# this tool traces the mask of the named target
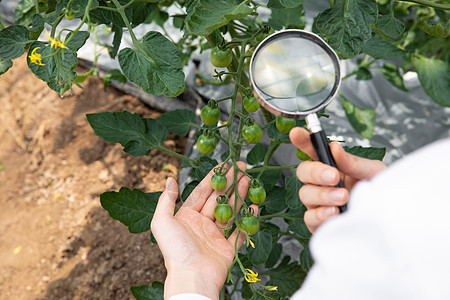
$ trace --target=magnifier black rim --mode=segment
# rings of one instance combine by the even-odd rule
[[[332,100],[338,91],[341,83],[340,61],[336,53],[322,38],[315,34],[304,30],[296,29],[289,29],[274,33],[263,40],[256,48],[251,58],[249,69],[250,81],[252,87],[257,96],[256,97],[263,107],[273,114],[278,116],[301,119],[310,114],[319,112],[327,106]],[[254,60],[260,50],[273,41],[288,35],[298,36],[309,40],[320,46],[331,58],[335,69],[335,82],[329,96],[318,105],[308,110],[293,112],[283,110],[275,107],[267,101],[263,99],[259,90],[255,85],[253,73],[254,64]]]

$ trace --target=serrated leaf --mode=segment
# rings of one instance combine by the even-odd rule
[[[247,247],[248,256],[253,265],[257,265],[265,263],[269,256],[270,252],[272,248],[272,236],[269,230],[265,229],[259,231],[251,237],[254,241],[255,248],[250,247],[252,246]]]
[[[308,273],[314,263],[314,261],[310,252],[309,247],[305,247],[301,253],[300,254],[300,263],[302,270],[306,273]]]
[[[271,170],[269,171],[264,171],[260,178],[262,184],[266,190],[270,190],[272,188],[277,184],[281,177],[282,172],[279,170]]]
[[[277,263],[281,256],[282,250],[282,244],[278,243],[277,243],[273,246],[268,258],[265,263],[265,267],[267,268],[271,268]]]
[[[14,59],[20,57],[25,51],[26,44],[29,42],[28,37],[29,37],[29,33],[28,29],[24,26],[20,25],[14,25],[5,28],[0,31],[0,58],[5,59]]]
[[[301,237],[304,239],[308,239],[312,236],[310,232],[306,226],[303,219],[306,208],[303,204],[301,206],[295,209],[289,209],[285,217],[284,216],[285,219],[288,224],[288,229],[296,233]]]
[[[186,201],[186,200],[195,188],[200,182],[201,181],[195,180],[193,181],[192,181],[186,185],[185,186],[183,190],[181,195],[181,199],[183,202]]]
[[[14,16],[15,24],[19,25],[23,25],[27,26],[31,24],[33,15],[36,13],[35,7],[36,3],[34,2],[37,0],[22,0],[17,3],[17,7],[16,7]],[[42,1],[39,1],[39,5],[40,3]]]
[[[379,37],[375,36],[368,41],[364,44],[363,48],[363,52],[377,59],[390,59],[402,56],[404,55],[404,51],[398,48],[394,45],[387,41]]]
[[[377,115],[373,109],[369,108],[363,110],[341,96],[342,97],[341,102],[348,120],[356,132],[363,137],[368,139],[372,139],[375,125],[374,118]]]
[[[386,152],[386,148],[382,148],[368,147],[355,146],[351,148],[344,146],[344,150],[349,153],[357,156],[369,159],[378,160],[382,161],[384,157]]]
[[[296,176],[291,176],[293,177],[285,177],[285,186],[287,193],[286,191],[285,201],[288,207],[294,209],[299,207],[302,205],[300,200],[299,197],[299,190],[303,185]]]
[[[152,281],[152,286],[143,285],[130,287],[131,292],[136,299],[137,300],[164,300],[164,284],[160,282],[156,281],[154,281],[153,283]]]
[[[305,26],[305,21],[303,5],[300,5],[295,7],[289,8],[272,8],[272,12],[270,18],[267,22],[276,30],[281,30],[282,28],[286,28],[290,29],[292,28],[303,29]]]
[[[108,211],[109,215],[114,219],[119,221],[129,228],[130,233],[142,233],[150,230],[150,226],[161,192],[149,193],[145,193],[136,189],[131,190],[123,186],[118,192],[112,191],[104,193],[100,195],[100,201],[103,208]]]
[[[267,151],[265,147],[261,143],[257,143],[249,152],[247,156],[247,163],[249,163],[251,165],[256,165],[261,162],[263,162],[266,152]]]
[[[412,62],[418,74],[419,80],[427,94],[436,102],[441,105],[446,106],[450,106],[450,69],[449,64],[441,60],[433,58],[429,58],[422,56],[416,55],[412,57]]]
[[[186,29],[193,35],[204,36],[210,34],[215,30],[227,24],[232,20],[243,18],[253,11],[249,6],[248,8],[246,1],[232,0],[198,0],[194,1],[190,1],[187,11],[187,15],[185,22]]]
[[[11,60],[7,59],[1,59],[0,57],[0,75],[4,74],[5,73],[13,66],[13,62]]]
[[[361,67],[357,70],[356,75],[356,79],[359,80],[368,80],[372,79],[372,75],[369,69],[364,67]]]
[[[266,208],[269,213],[275,213],[280,212],[286,208],[286,204],[285,200],[286,194],[286,190],[287,189],[276,186],[268,192],[266,199],[262,205]]]
[[[282,296],[287,297],[291,296],[294,292],[298,290],[306,277],[306,273],[304,272],[299,264],[295,262],[289,263],[290,259],[290,256],[285,256],[280,264],[276,268],[270,269],[264,272],[265,275],[269,275],[270,279],[266,285],[277,286],[279,292]]]
[[[345,57],[352,57],[360,53],[364,44],[371,38],[372,29],[370,25],[376,23],[378,11],[376,2],[371,0],[337,0],[332,8],[326,10],[318,15],[315,21],[315,27],[323,34],[330,45],[335,50],[340,53]]]
[[[44,28],[44,21],[41,15],[37,14],[34,14],[32,18],[32,23],[30,28],[29,29],[29,40],[37,40],[42,32]]]
[[[105,88],[111,84],[111,80],[115,80],[123,84],[127,82],[127,80],[120,70],[116,69],[112,69],[110,70],[109,70],[103,79],[104,90]]]
[[[181,136],[186,136],[189,131],[191,124],[195,122],[196,116],[194,112],[190,110],[184,109],[177,109],[172,111],[166,112],[161,115],[156,119],[160,122],[166,127],[168,131]]]
[[[95,133],[106,141],[113,143],[120,143],[124,148],[124,152],[128,153],[134,156],[148,155],[150,150],[161,146],[163,141],[167,138],[167,129],[160,123],[153,119],[143,119],[137,114],[132,114],[126,111],[121,112],[113,112],[115,113],[105,112],[86,115],[89,122]]]
[[[378,18],[377,22],[376,27],[380,30],[386,35],[393,38],[399,37],[403,32],[405,28],[405,24],[401,21],[398,19],[393,16],[395,15],[383,15]]]
[[[171,97],[179,95],[185,89],[184,76],[181,60],[178,54],[178,48],[171,41],[164,37],[161,33],[150,31],[143,38],[142,42],[135,44],[136,49],[126,48],[121,50],[119,54],[119,63],[124,74],[129,80],[135,83],[145,91],[153,95],[163,95]]]
[[[217,160],[213,159],[210,158],[206,156],[202,156],[200,159],[202,162],[200,166],[192,170],[191,175],[192,176],[200,180],[202,180],[214,167],[218,165],[218,164]]]
[[[298,6],[302,4],[306,0],[279,0],[281,5],[287,8],[293,8]]]
[[[73,37],[74,38],[71,38],[72,34],[72,32],[68,34],[65,40],[70,42],[66,42],[66,46],[73,51],[76,52],[84,45],[86,41],[89,37],[90,36],[89,32],[83,31],[77,31]]]
[[[111,58],[115,58],[117,55],[122,38],[123,34],[123,30],[122,28],[115,25],[112,25],[111,29],[114,34],[114,36],[112,46],[113,47],[109,48],[109,54]]]
[[[387,80],[395,86],[400,89],[404,91],[408,91],[408,90],[403,79],[402,73],[400,71],[399,66],[398,68],[395,64],[389,63],[384,63],[383,68],[382,66],[381,72],[385,79]]]

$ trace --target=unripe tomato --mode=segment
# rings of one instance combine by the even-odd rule
[[[258,219],[254,216],[244,216],[240,221],[240,226],[247,234],[252,235],[256,233],[258,231],[259,227],[259,223]]]
[[[218,174],[214,174],[211,179],[211,186],[214,190],[219,191],[225,188],[226,184],[227,184],[227,180],[225,176],[226,175]]]
[[[223,50],[221,49],[217,46],[215,46],[212,50],[210,56],[210,60],[213,66],[218,67],[227,67],[231,63],[233,56],[231,49],[227,49]]]
[[[244,97],[243,101],[243,105],[244,107],[247,111],[252,113],[257,111],[260,107],[260,104],[256,98],[252,96],[248,97]]]
[[[262,129],[260,125],[256,123],[255,123],[251,125],[244,125],[242,133],[243,137],[247,142],[251,144],[255,144],[257,143],[261,140],[262,136]]]
[[[200,153],[205,154],[205,155],[210,153],[213,152],[217,144],[217,140],[214,136],[210,137],[205,136],[207,135],[201,134],[197,141],[197,147]]]
[[[216,220],[222,223],[227,223],[230,218],[232,217],[233,213],[232,209],[230,205],[225,203],[221,203],[223,204],[219,204],[215,207],[214,214]]]
[[[260,185],[258,186],[254,186],[256,187],[251,186],[248,191],[248,196],[251,201],[256,204],[260,204],[264,202],[266,198],[266,193],[265,189],[261,186]]]
[[[276,126],[279,131],[283,133],[289,133],[291,129],[295,127],[296,123],[297,122],[293,119],[281,117],[277,117],[276,120]]]
[[[296,154],[299,159],[303,161],[310,161],[312,160],[310,156],[301,150],[297,148],[296,150]]]
[[[221,113],[219,108],[218,107],[214,107],[214,108],[209,105],[207,105],[202,109],[201,114],[201,118],[202,122],[206,125],[213,125],[217,123],[220,117],[220,115]]]

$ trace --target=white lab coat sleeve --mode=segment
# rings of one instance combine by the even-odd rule
[[[184,293],[182,294],[178,294],[170,297],[168,300],[212,300],[208,297],[197,294],[191,293]]]
[[[425,299],[446,300],[450,298],[450,138],[437,142],[413,153],[398,161],[369,181],[359,183],[352,191],[347,212],[334,218],[322,225],[311,239],[311,251],[315,262],[300,290],[290,299],[299,300],[330,300],[334,299],[347,300],[390,300],[405,299],[412,300]]]

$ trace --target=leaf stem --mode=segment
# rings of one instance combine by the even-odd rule
[[[129,32],[132,39],[133,44],[135,47],[140,44],[134,33],[127,17],[125,13],[125,7],[129,4],[127,4],[124,6],[121,5],[118,1],[119,0],[112,0],[123,20]]]
[[[399,1],[406,2],[411,2],[416,3],[422,5],[431,7],[446,10],[450,10],[450,4],[438,3],[432,2],[434,1],[422,0],[397,0],[397,2],[401,2]]]
[[[245,171],[249,174],[257,173],[266,171],[283,170],[292,170],[294,169],[299,165],[297,164],[293,165],[285,166],[270,166],[270,165],[259,167],[258,167]]]
[[[187,157],[174,151],[168,149],[163,146],[157,146],[156,149],[163,151],[172,155],[183,160],[185,160],[192,164],[195,162],[194,160]]]

